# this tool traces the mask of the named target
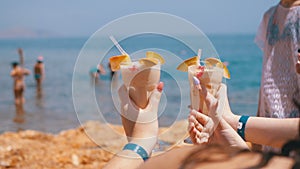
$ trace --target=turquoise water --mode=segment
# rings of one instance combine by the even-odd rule
[[[0,40],[0,128],[0,132],[7,131],[14,131],[26,129],[33,129],[48,132],[57,132],[61,130],[75,127],[80,124],[75,113],[72,98],[72,80],[74,68],[77,57],[87,38],[62,38],[60,39],[32,39],[10,40]],[[231,73],[231,79],[226,81],[228,88],[230,102],[233,111],[238,114],[244,114],[255,115],[257,108],[257,102],[262,60],[260,51],[253,42],[254,35],[211,35],[210,38],[222,60],[229,62],[229,69]],[[18,60],[16,49],[21,46],[25,52],[25,67],[32,70],[37,56],[43,55],[45,59],[46,79],[43,88],[43,96],[37,96],[35,82],[32,74],[26,78],[26,83],[27,87],[25,93],[26,103],[24,107],[25,113],[23,117],[18,117],[23,119],[23,123],[17,123],[12,120],[17,117],[14,105],[12,87],[12,80],[9,74],[11,69],[10,64],[13,60]],[[161,115],[159,121],[162,126],[167,126],[172,124],[177,118],[181,119],[186,118],[187,114],[178,112],[187,112],[187,106],[189,101],[188,92],[188,87],[182,88],[178,83],[186,83],[187,77],[185,73],[180,73],[175,70],[176,64],[171,66],[169,64],[165,69],[170,71],[163,71],[161,80],[165,82],[164,97],[162,102]],[[107,57],[117,54],[116,49],[112,49],[105,57],[102,64],[106,67],[107,74],[101,77],[99,84],[90,87],[95,89],[96,93],[96,99],[100,110],[106,121],[113,123],[120,123],[120,119],[112,100],[110,89],[111,85],[109,70],[107,66]],[[185,50],[180,50],[182,46],[176,42],[166,43],[169,41],[146,41],[143,43],[134,44],[131,40],[123,44],[123,48],[129,53],[131,53],[149,46],[156,47],[162,46],[178,57],[185,59],[194,55],[193,51]],[[99,120],[99,112],[90,112],[90,100],[88,99],[83,101],[86,107],[83,111],[78,112],[81,121],[92,120]],[[89,75],[87,71],[81,78],[82,81],[89,81]],[[186,94],[180,96],[180,91]]]

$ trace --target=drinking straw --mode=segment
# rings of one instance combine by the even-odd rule
[[[198,55],[198,63],[196,64],[200,65],[200,61],[202,53],[202,49],[199,49],[198,52],[197,57]]]
[[[111,35],[109,38],[111,39],[114,44],[123,55],[128,55],[129,56],[125,51],[119,44],[115,38]]]

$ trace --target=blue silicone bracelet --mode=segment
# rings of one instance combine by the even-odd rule
[[[145,162],[149,157],[149,156],[145,149],[142,147],[136,144],[132,143],[129,143],[125,145],[123,149],[124,150],[131,150],[135,152],[142,157],[142,158]]]
[[[239,137],[243,138],[244,141],[245,139],[245,128],[247,121],[249,117],[250,116],[246,116],[242,115],[239,120],[238,126],[237,129],[237,133],[241,136]]]

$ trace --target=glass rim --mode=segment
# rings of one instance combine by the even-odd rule
[[[139,59],[135,59],[131,60],[131,62],[122,62],[120,63],[120,67],[123,66],[121,67],[125,66],[123,67],[134,65],[134,64],[138,65],[142,65],[139,61]],[[160,67],[161,65],[161,63],[158,59],[158,63],[152,66],[149,67],[154,67],[159,65]]]

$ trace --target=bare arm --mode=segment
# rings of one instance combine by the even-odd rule
[[[133,151],[127,150],[123,150],[112,158],[107,164],[104,168],[105,169],[110,169],[133,168],[137,168],[145,162],[140,158],[138,154],[134,153]],[[130,157],[132,158],[129,158]]]
[[[20,66],[23,67],[24,65],[24,53],[22,48],[18,48],[18,52],[20,59]]]
[[[23,74],[25,75],[29,75],[31,73],[30,70],[23,68]]]
[[[160,83],[150,96],[148,106],[144,109],[137,108],[131,101],[129,97],[128,92],[125,86],[122,86],[119,90],[119,95],[121,102],[122,123],[129,143],[133,143],[142,147],[146,151],[148,155],[151,155],[152,150],[157,142],[158,128],[158,122],[157,115],[158,107],[161,95],[161,91],[163,86],[164,85]],[[135,152],[131,150],[122,150],[110,160],[104,168],[107,169],[130,168],[137,168],[144,163],[143,159]]]
[[[296,71],[300,76],[300,48],[298,51],[298,58],[295,68],[296,66]]]
[[[246,141],[259,144],[267,145],[275,147],[280,147],[288,141],[299,137],[299,118],[281,119],[270,118],[258,117],[250,117],[247,122],[245,128],[245,137]],[[221,105],[222,111],[223,112],[222,117],[235,131],[237,131],[237,127],[239,123],[239,120],[241,116],[233,114],[230,108],[229,103],[227,99],[227,93],[226,89],[223,84],[221,88],[218,92],[218,96],[219,106]],[[237,134],[232,132],[224,136],[231,141],[230,137],[235,138],[233,134]],[[194,123],[197,124],[206,125],[206,123],[203,123],[203,120],[194,120]],[[214,118],[213,112],[211,112],[210,115],[211,118]],[[200,117],[196,113],[195,118]],[[224,105],[220,104],[221,102],[226,104]],[[217,109],[216,113],[219,114]],[[221,121],[220,125],[222,125],[222,120]],[[197,130],[200,131],[201,128]],[[206,87],[202,87],[203,89]],[[214,109],[210,109],[210,111]],[[237,139],[232,139],[235,140]],[[238,143],[240,142],[235,142]]]
[[[260,117],[250,117],[247,122],[245,128],[245,137],[246,141],[258,144],[267,145],[275,147],[282,147],[283,144],[290,140],[295,139],[299,136],[299,118],[285,119],[280,119]],[[235,131],[237,131],[238,122],[241,116],[233,114],[230,108],[229,103],[227,97],[227,91],[220,91],[222,95],[226,97],[224,109],[224,113],[222,117],[226,120]]]
[[[12,70],[10,74],[10,76],[14,77],[16,75],[16,71]]]
[[[299,137],[299,118],[285,119],[266,118],[260,117],[249,117],[247,124],[246,122],[245,134],[245,138],[247,141],[259,144],[268,145],[275,147],[280,147],[288,141],[296,138]]]

